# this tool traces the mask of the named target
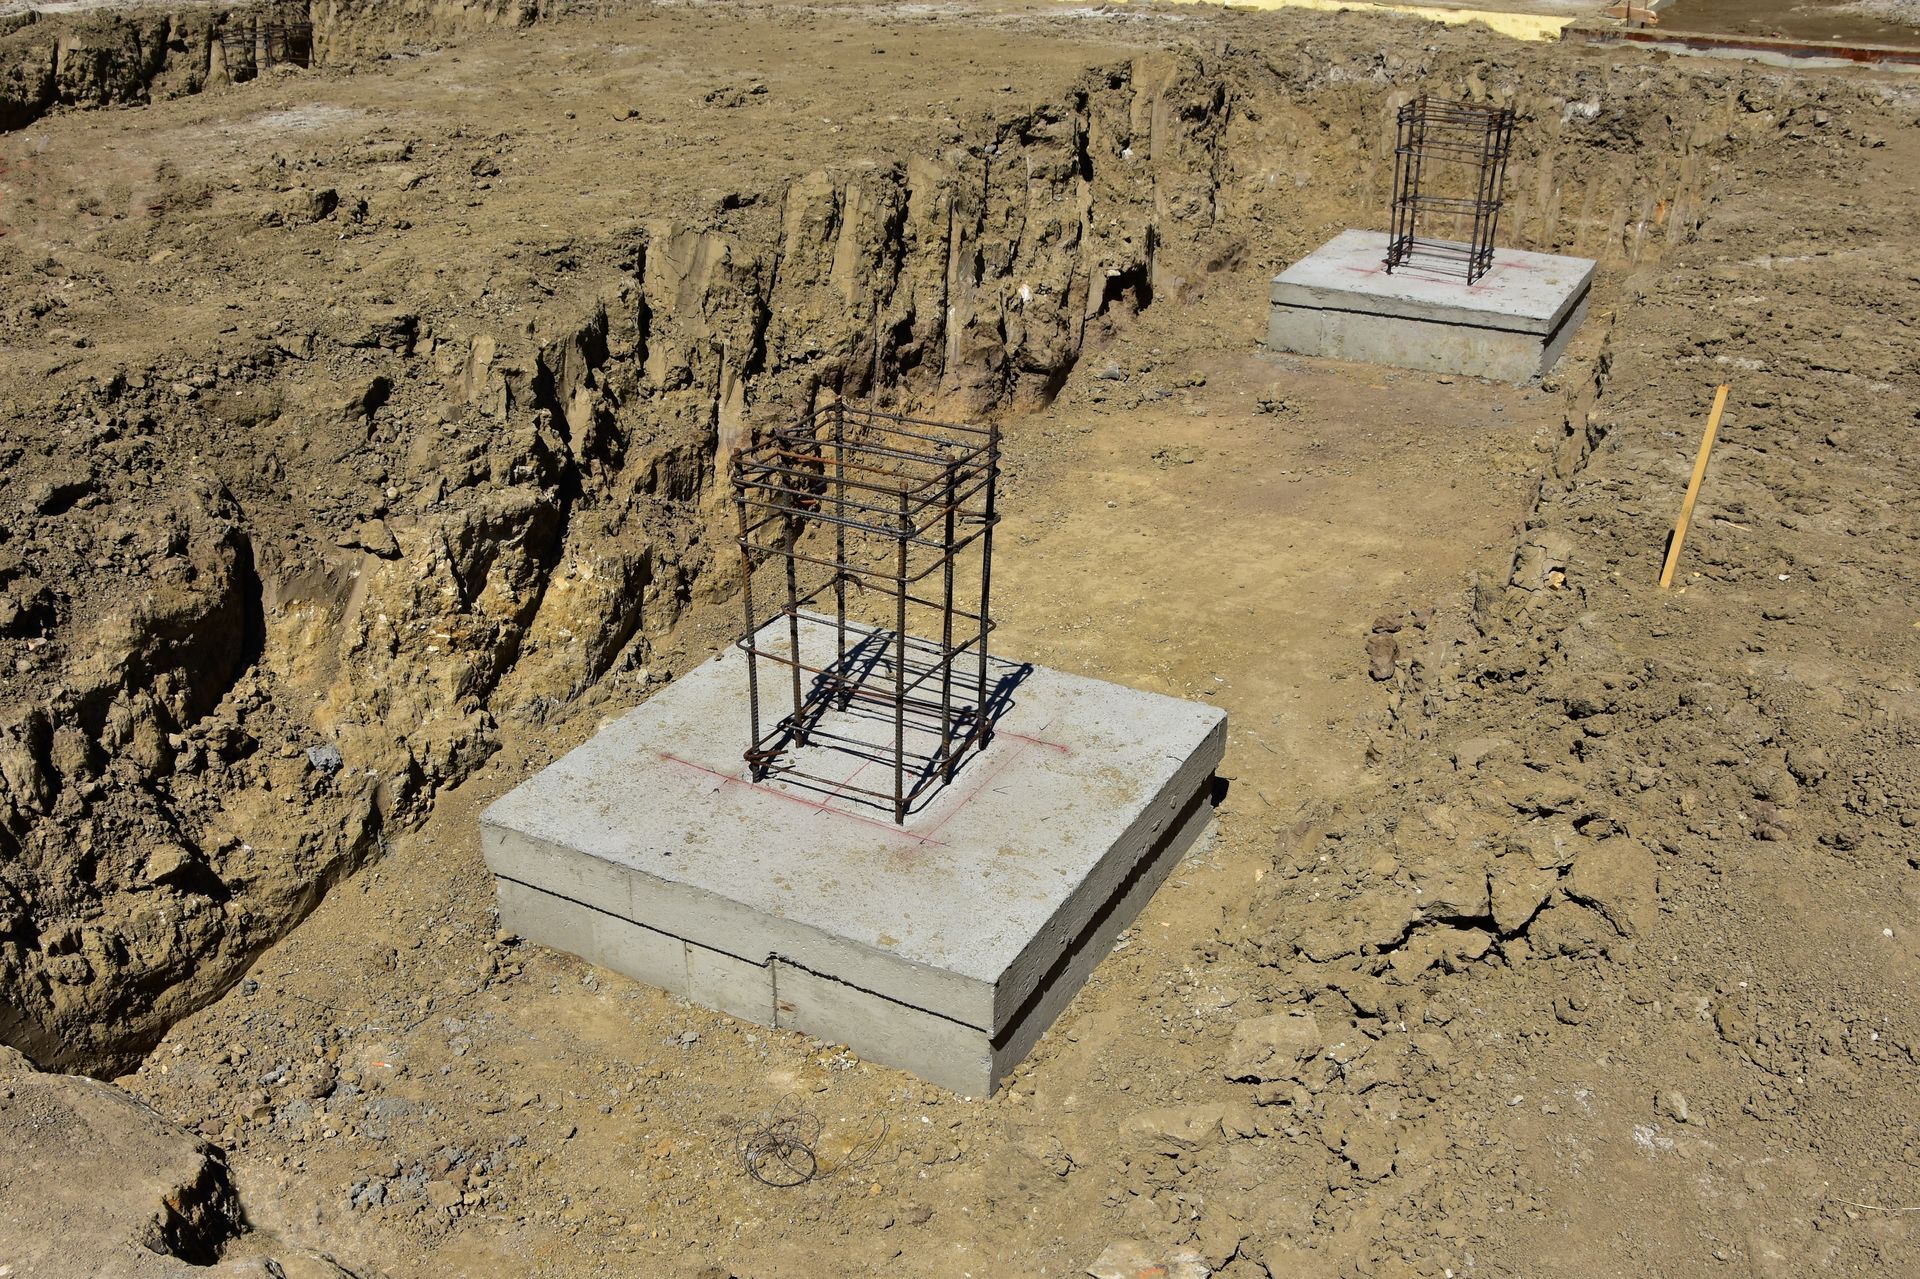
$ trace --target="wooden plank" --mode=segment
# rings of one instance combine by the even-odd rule
[[[1728,384],[1721,384],[1717,388],[1709,418],[1697,454],[1692,473],[1669,546],[1659,582],[1661,589],[1670,589],[1673,577],[1722,416],[1730,388]]]

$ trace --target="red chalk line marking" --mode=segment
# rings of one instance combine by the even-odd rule
[[[851,820],[920,843],[942,844],[928,836],[909,831],[892,823],[844,811],[822,802],[772,787],[755,785],[745,779],[663,752],[656,752],[662,760],[689,768],[718,779],[728,785],[745,786],[757,794],[767,795],[820,812]]]
[[[770,795],[824,814],[840,817],[925,845],[948,846],[934,836],[957,812],[991,784],[1031,745],[1069,755],[1073,753],[1068,745],[1029,735],[1002,730],[994,734],[1021,743],[1020,748],[1007,752],[926,832],[915,832],[893,823],[846,811],[827,802],[839,794],[839,790],[849,785],[867,765],[865,761],[823,799],[814,799],[771,786],[756,785],[748,780],[666,752],[656,752],[659,758],[720,780],[724,784],[747,787],[756,793]]]

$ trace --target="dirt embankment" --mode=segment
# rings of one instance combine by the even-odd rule
[[[563,10],[565,4],[530,0],[417,0],[413,3],[358,3],[329,0],[311,5],[260,0],[241,4],[185,3],[154,11],[130,5],[71,13],[24,9],[0,13],[0,130],[22,129],[54,109],[137,105],[245,82],[277,70],[340,64],[497,27],[525,26]]]

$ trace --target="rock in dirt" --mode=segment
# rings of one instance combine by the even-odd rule
[[[1624,836],[1600,841],[1578,852],[1564,885],[1568,896],[1598,911],[1623,938],[1642,935],[1651,927],[1658,909],[1657,872],[1652,854],[1640,843]]]
[[[281,221],[290,226],[303,225],[323,220],[331,215],[339,207],[339,196],[333,188],[314,189],[301,187],[288,192],[277,211]]]
[[[366,520],[356,526],[347,540],[346,545],[363,550],[381,559],[394,559],[400,555],[400,547],[390,527],[383,520]]]
[[[1482,918],[1491,913],[1489,875],[1478,860],[1450,849],[1428,856],[1411,865],[1409,873],[1414,882],[1421,916],[1430,919]]]
[[[385,404],[393,389],[393,382],[384,376],[375,375],[349,383],[332,396],[330,407],[340,422],[350,423],[364,421]]]
[[[1224,1069],[1227,1078],[1241,1081],[1268,1082],[1298,1078],[1301,1064],[1316,1055],[1325,1044],[1312,1014],[1279,1014],[1245,1020],[1236,1025]]]
[[[350,1273],[323,1256],[300,1250],[261,1252],[258,1238],[238,1243],[247,1223],[223,1153],[114,1086],[84,1077],[36,1072],[21,1054],[0,1046],[0,1228],[0,1272],[28,1275],[108,1275],[139,1279],[184,1279],[195,1274],[217,1279],[275,1275],[296,1279],[351,1279]]]
[[[1573,538],[1563,530],[1553,529],[1531,530],[1518,549],[1509,580],[1511,585],[1529,591],[1560,588],[1565,582],[1573,545]]]
[[[1685,1096],[1677,1091],[1670,1090],[1658,1094],[1655,1100],[1655,1110],[1657,1114],[1670,1118],[1681,1125],[1690,1122],[1691,1111]]]
[[[1402,946],[1392,952],[1389,959],[1392,972],[1402,981],[1409,980],[1437,965],[1454,970],[1483,957],[1492,946],[1492,936],[1482,929],[1447,926],[1436,926],[1419,930]]]
[[[12,1094],[0,1103],[0,1200],[11,1209],[0,1220],[0,1253],[27,1272],[171,1274],[215,1260],[223,1244],[243,1228],[238,1200],[221,1153],[116,1088],[83,1077],[37,1073],[13,1051],[0,1047],[0,1071]]]
[[[1491,864],[1488,875],[1491,910],[1496,926],[1503,935],[1513,935],[1526,925],[1550,896],[1559,879],[1557,869],[1539,867],[1531,858],[1511,854],[1496,858]]]
[[[324,743],[308,747],[305,753],[309,764],[314,770],[326,776],[332,776],[343,767],[343,757],[337,746],[330,743]]]
[[[1399,652],[1398,642],[1392,634],[1374,633],[1367,638],[1365,646],[1369,664],[1369,676],[1376,681],[1385,681],[1392,677]]]
[[[1146,1134],[1183,1148],[1193,1148],[1210,1143],[1224,1134],[1243,1136],[1253,1133],[1255,1122],[1251,1108],[1243,1103],[1202,1103],[1193,1105],[1158,1108],[1140,1112],[1129,1118],[1125,1125],[1128,1131]]]
[[[1095,1279],[1207,1279],[1211,1272],[1201,1255],[1188,1249],[1179,1249],[1167,1254],[1134,1240],[1120,1240],[1109,1245],[1085,1272]]]
[[[142,871],[145,881],[152,884],[166,883],[189,876],[200,865],[190,851],[171,841],[163,841],[155,846],[147,858]]]

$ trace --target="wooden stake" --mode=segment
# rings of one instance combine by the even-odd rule
[[[1670,589],[1673,577],[1722,416],[1730,387],[1722,383],[1717,388],[1709,418],[1699,448],[1680,512],[1667,553],[1659,584],[1662,589]]]

